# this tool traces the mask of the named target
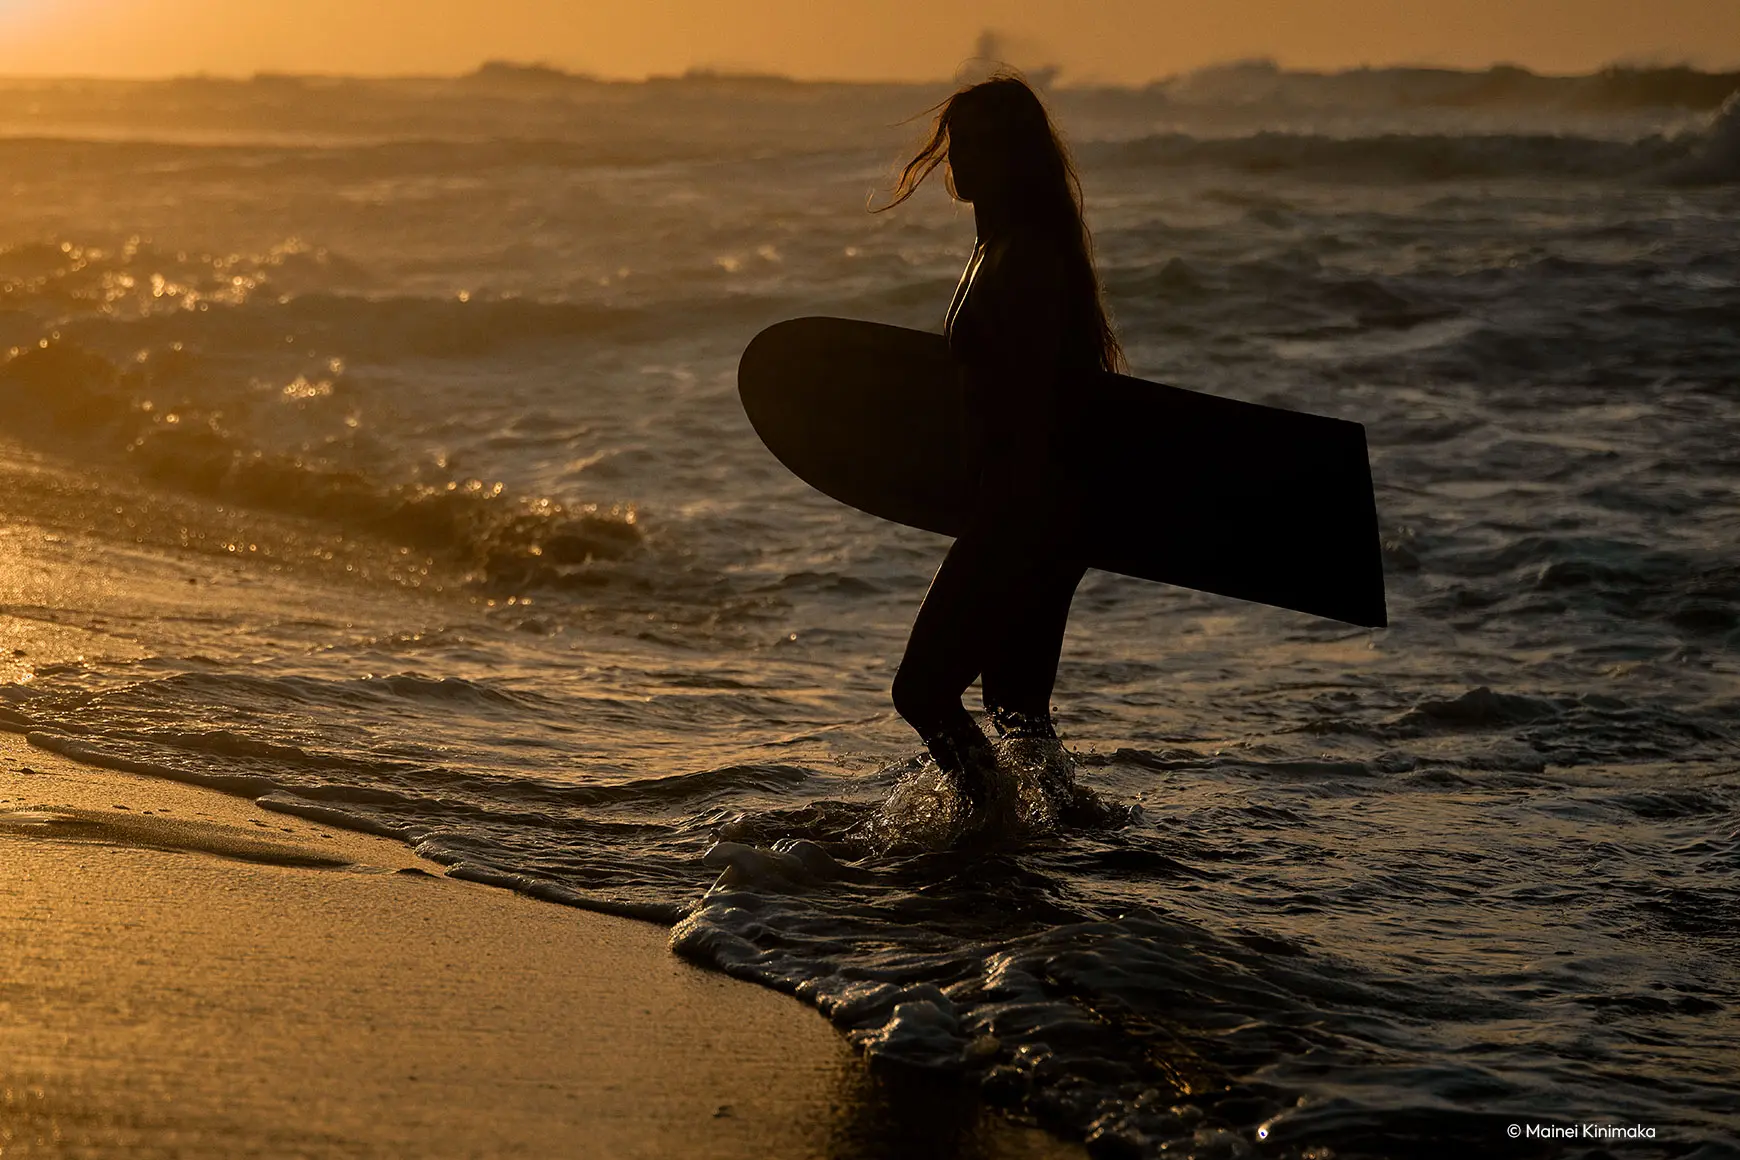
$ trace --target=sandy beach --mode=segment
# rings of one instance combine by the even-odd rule
[[[311,824],[211,790],[76,764],[7,733],[0,744],[0,1156],[874,1156],[885,1155],[1056,1156],[1078,1151],[946,1093],[873,1076],[821,1017],[789,998],[717,976],[675,958],[658,926],[559,907],[450,878],[397,842]]]

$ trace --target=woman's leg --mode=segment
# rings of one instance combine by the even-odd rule
[[[983,671],[983,699],[998,734],[1055,737],[1050,716],[1050,704],[1073,594],[1085,572],[1085,564],[1069,556],[1031,561],[1019,574],[1004,604],[1004,623],[987,643]]]
[[[961,702],[961,696],[983,669],[993,624],[1002,619],[995,609],[1006,594],[999,582],[999,554],[989,542],[965,538],[952,545],[923,600],[892,687],[895,710],[915,729],[941,767],[960,778],[969,798],[979,795],[974,756],[988,751],[988,741]]]

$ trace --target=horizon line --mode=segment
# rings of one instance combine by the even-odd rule
[[[248,83],[264,80],[389,81],[458,81],[483,78],[493,68],[507,77],[517,73],[567,82],[621,85],[680,82],[780,83],[876,87],[960,84],[961,74],[976,64],[1016,71],[1048,89],[1145,89],[1166,85],[1199,73],[1240,68],[1270,68],[1282,75],[1331,77],[1358,73],[1407,71],[1478,74],[1505,70],[1548,80],[1573,80],[1617,73],[1659,73],[1681,71],[1707,76],[1740,76],[1740,60],[1728,66],[1705,66],[1685,60],[1659,61],[1618,58],[1584,71],[1547,72],[1513,61],[1497,60],[1478,66],[1399,60],[1382,64],[1364,63],[1333,68],[1292,67],[1272,55],[1223,59],[1141,81],[1112,81],[1085,76],[1070,81],[1065,67],[1049,63],[1022,69],[1003,62],[968,57],[952,76],[896,78],[810,76],[718,64],[695,64],[681,72],[613,75],[541,61],[488,58],[466,72],[340,72],[264,69],[249,72],[199,71],[157,74],[78,73],[0,73],[0,83],[128,83],[151,84],[196,81]]]

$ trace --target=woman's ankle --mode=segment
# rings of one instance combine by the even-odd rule
[[[1057,736],[1054,724],[1049,711],[1036,712],[1016,710],[998,706],[989,708],[989,716],[999,739],[1031,739],[1056,740]]]

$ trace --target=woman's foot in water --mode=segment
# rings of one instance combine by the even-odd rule
[[[993,745],[1000,764],[1017,783],[1024,800],[1019,808],[1025,825],[1046,831],[1060,825],[1096,826],[1105,824],[1115,813],[1090,790],[1075,782],[1076,762],[1060,741],[1049,712],[1035,713],[992,707],[988,714],[998,737]]]
[[[979,813],[993,798],[998,765],[995,749],[979,728],[969,721],[951,728],[936,732],[924,738],[927,748],[943,773],[952,781],[968,816]]]

